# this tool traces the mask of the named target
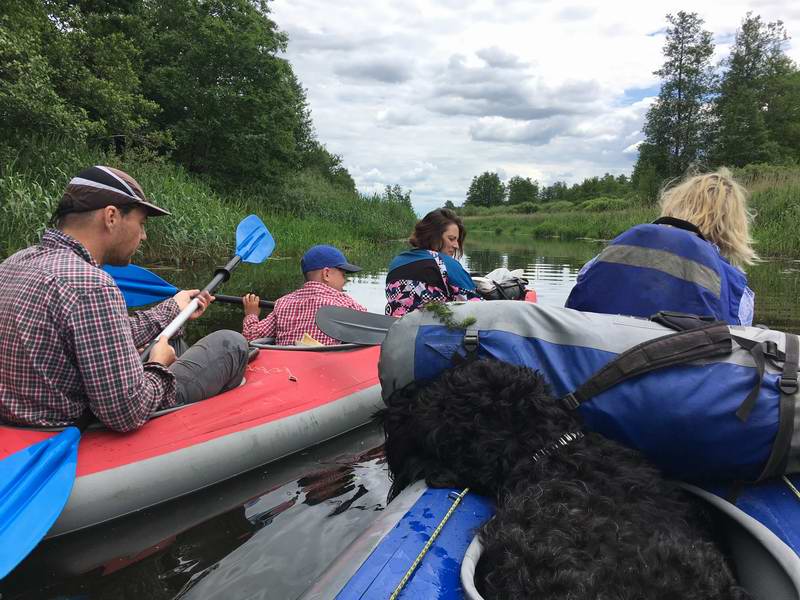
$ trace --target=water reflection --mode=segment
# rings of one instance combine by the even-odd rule
[[[110,599],[224,598],[253,597],[283,598],[299,596],[333,560],[383,509],[389,485],[382,451],[383,431],[373,424],[186,498],[179,499],[86,531],[45,542],[0,585],[2,600],[64,597]]]
[[[469,241],[465,261],[470,272],[487,273],[495,268],[524,269],[530,287],[536,291],[539,303],[551,306],[563,306],[576,279],[578,271],[583,264],[597,253],[602,246],[593,242],[563,242],[559,240],[543,240],[523,238],[505,238],[501,240],[478,237]]]
[[[366,451],[351,459],[304,476],[293,484],[284,486],[254,500],[242,507],[245,518],[256,528],[252,537],[211,567],[195,575],[176,598],[229,599],[233,590],[238,598],[295,598],[312,584],[321,573],[384,507],[387,482],[382,447]]]

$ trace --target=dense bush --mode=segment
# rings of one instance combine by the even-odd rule
[[[631,206],[630,202],[620,198],[612,198],[602,197],[595,199],[585,201],[578,206],[579,210],[589,212],[598,212],[623,210]]]
[[[510,206],[510,212],[518,214],[532,214],[538,212],[540,209],[540,205],[529,202],[525,202],[518,204]]]
[[[566,212],[575,209],[575,205],[571,202],[562,200],[553,202],[545,203],[541,205],[541,211],[550,213],[559,212]]]

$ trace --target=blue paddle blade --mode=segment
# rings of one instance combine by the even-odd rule
[[[275,246],[274,239],[261,220],[255,215],[250,215],[241,221],[237,227],[236,236],[236,254],[240,257],[242,261],[255,264],[260,263],[267,259],[271,254]]]
[[[125,267],[119,267],[106,265],[102,268],[112,276],[123,295],[128,307],[135,307],[162,301],[173,296],[178,292],[177,288],[146,269],[131,264]]]
[[[21,562],[46,534],[61,513],[70,495],[75,478],[80,431],[74,427],[68,427],[61,433],[17,452],[0,461],[0,579],[4,578],[15,566]]]

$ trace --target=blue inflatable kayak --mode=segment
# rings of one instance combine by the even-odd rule
[[[473,583],[475,567],[482,549],[475,535],[478,529],[494,512],[493,503],[487,498],[457,489],[430,489],[421,481],[405,490],[387,507],[385,513],[348,547],[303,596],[301,600],[354,600],[435,598],[439,600],[482,600]],[[786,544],[760,523],[733,505],[697,487],[685,485],[686,489],[709,504],[739,577],[740,584],[757,600],[800,600],[800,559]],[[438,535],[428,544],[438,529]]]

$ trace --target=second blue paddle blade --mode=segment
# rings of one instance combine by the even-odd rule
[[[250,215],[241,221],[237,227],[236,236],[236,254],[245,262],[257,264],[262,262],[270,256],[275,246],[274,239],[262,221],[255,215]]]
[[[23,449],[0,461],[0,579],[4,578],[42,539],[61,513],[70,495],[75,478],[80,431],[74,427],[69,427],[61,433]]]
[[[178,292],[177,288],[146,269],[131,264],[125,267],[120,267],[104,265],[103,269],[112,276],[126,301],[127,306],[131,308],[162,301],[173,296]]]

